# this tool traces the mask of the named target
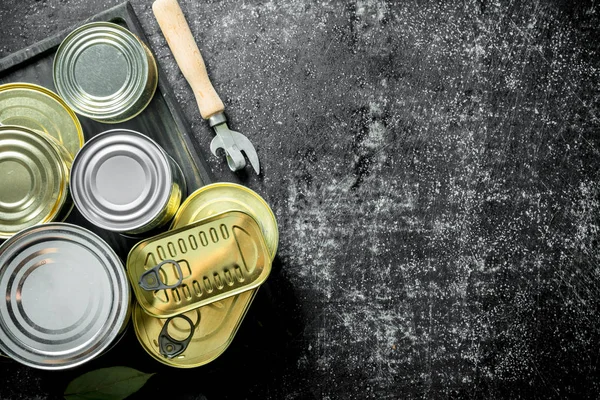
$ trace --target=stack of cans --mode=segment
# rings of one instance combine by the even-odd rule
[[[216,183],[199,189],[190,195],[182,205],[173,220],[170,231],[137,244],[130,252],[127,262],[127,270],[137,302],[133,310],[133,321],[136,334],[144,349],[158,361],[174,367],[189,368],[203,365],[217,358],[231,343],[259,287],[268,276],[277,249],[278,229],[274,214],[268,205],[258,194],[243,186],[229,183]]]
[[[131,316],[137,337],[145,350],[157,360],[171,366],[185,368],[206,364],[223,352],[231,342],[258,289],[269,274],[278,243],[278,227],[272,210],[258,194],[240,185],[223,183],[204,186],[188,196],[185,178],[179,165],[159,144],[142,133],[117,127],[95,135],[84,143],[84,132],[76,114],[104,123],[119,123],[135,117],[150,103],[156,89],[158,77],[156,64],[150,51],[133,33],[113,23],[90,23],[75,30],[61,43],[54,61],[54,80],[58,93],[30,83],[0,84],[0,239],[6,240],[0,246],[0,291],[5,294],[0,304],[0,354],[32,367],[51,370],[75,367],[104,353],[124,334]],[[64,222],[74,206],[88,222],[104,230],[139,239],[124,264],[103,238],[82,227]]]

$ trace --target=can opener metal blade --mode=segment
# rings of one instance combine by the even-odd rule
[[[216,134],[210,145],[211,152],[216,156],[219,149],[224,150],[230,170],[235,171],[242,169],[246,166],[245,154],[256,173],[260,174],[260,166],[258,156],[254,147],[248,138],[240,133],[229,129],[224,111],[224,105],[210,82],[203,59],[177,0],[156,0],[152,6],[155,17],[180,69],[193,91],[202,117],[209,122]]]

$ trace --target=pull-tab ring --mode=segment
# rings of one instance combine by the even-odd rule
[[[150,291],[175,288],[181,284],[183,279],[183,276],[181,268],[178,262],[174,260],[165,260],[160,263],[154,267],[148,270],[141,275],[138,283],[141,288],[145,290]],[[178,275],[178,280],[175,284],[169,285],[161,281],[159,272],[163,265],[170,264],[175,265]]]
[[[168,319],[163,326],[158,339],[160,354],[167,358],[171,359],[179,355],[185,351],[189,344],[194,334],[195,328],[193,323],[190,318],[184,315],[178,315]],[[190,332],[187,338],[183,340],[177,340],[171,337],[168,332],[168,327],[171,321],[177,318],[181,318],[187,321],[190,326]]]

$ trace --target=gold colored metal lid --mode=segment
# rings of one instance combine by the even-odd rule
[[[271,257],[266,247],[262,233],[255,219],[242,211],[228,211],[208,218],[180,229],[164,233],[139,243],[130,251],[127,261],[127,270],[138,304],[150,315],[160,318],[168,318],[214,302],[219,301],[257,287],[265,281],[271,270]]]
[[[195,309],[184,314],[192,321],[194,328],[190,342],[184,352],[172,358],[164,357],[160,351],[159,338],[164,326],[168,319],[155,318],[144,312],[140,305],[136,304],[132,316],[135,332],[144,349],[154,358],[161,363],[174,367],[183,368],[192,368],[207,364],[215,359],[226,350],[238,329],[251,302],[258,290],[249,290],[238,295]],[[190,334],[190,325],[183,320],[176,318],[171,320],[168,329],[169,336],[177,340],[185,340]]]
[[[69,172],[72,160],[64,148],[49,136],[26,128],[15,126],[0,126],[0,238],[7,238],[25,228],[38,224],[55,220],[69,196],[68,191]]]
[[[202,187],[194,192],[183,202],[173,220],[171,229],[175,229],[213,215],[228,211],[237,210],[247,213],[253,217],[259,225],[263,235],[272,260],[277,250],[279,237],[278,226],[273,212],[264,199],[255,192],[244,186],[232,183],[215,183]]]
[[[76,115],[62,99],[55,93],[43,87],[28,83],[12,83],[0,85],[0,125],[17,125],[48,134],[58,140],[68,151],[73,158],[84,142],[84,137],[81,125]]]

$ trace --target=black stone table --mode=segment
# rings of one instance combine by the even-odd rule
[[[204,56],[213,83],[226,105],[232,127],[244,133],[256,146],[263,168],[262,175],[230,172],[223,159],[210,157],[207,161],[218,180],[242,183],[264,196],[277,216],[281,235],[278,256],[267,285],[261,289],[231,347],[215,362],[193,370],[174,370],[152,360],[137,343],[132,332],[108,354],[77,370],[57,373],[32,370],[13,363],[0,363],[0,399],[59,399],[68,381],[85,371],[119,363],[157,374],[133,399],[237,399],[596,398],[600,392],[600,248],[600,5],[596,2],[535,1],[398,2],[379,0],[334,1],[180,0]],[[6,56],[112,6],[119,1],[3,0],[0,6],[0,57]],[[214,134],[199,116],[192,93],[178,69],[153,16],[150,0],[133,0],[133,6],[198,141],[207,149]],[[125,347],[132,349],[126,359],[118,355]]]

